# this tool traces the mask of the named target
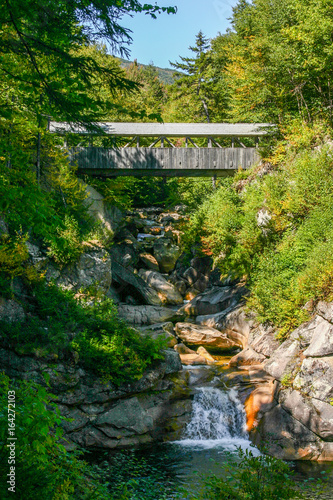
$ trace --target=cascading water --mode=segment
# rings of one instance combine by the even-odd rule
[[[209,447],[223,445],[228,447],[248,443],[248,436],[246,430],[246,421],[245,412],[243,406],[238,398],[237,392],[233,389],[229,390],[222,390],[218,388],[210,387],[199,388],[193,399],[192,417],[185,431],[184,438],[177,442],[186,445],[196,445]]]

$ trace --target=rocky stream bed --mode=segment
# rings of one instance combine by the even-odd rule
[[[333,303],[308,304],[312,314],[311,320],[294,331],[286,341],[278,343],[273,329],[257,323],[254,317],[246,312],[245,301],[248,292],[242,283],[221,279],[209,256],[201,256],[194,247],[191,254],[182,254],[180,245],[186,216],[181,205],[168,213],[159,208],[138,209],[126,214],[103,206],[101,198],[91,190],[93,214],[114,231],[114,245],[108,250],[93,247],[84,253],[76,264],[60,269],[46,259],[38,247],[28,243],[30,259],[34,265],[47,265],[47,279],[74,290],[97,283],[100,290],[117,304],[120,316],[138,329],[156,338],[162,335],[169,340],[164,360],[146,372],[140,380],[119,387],[103,382],[74,363],[50,362],[42,358],[21,355],[0,348],[0,365],[9,376],[44,382],[43,373],[50,374],[50,389],[56,396],[61,413],[73,420],[63,423],[68,448],[80,446],[94,450],[115,450],[161,442],[191,439],[204,442],[211,440],[250,439],[257,445],[266,444],[270,453],[277,457],[290,460],[333,461]],[[24,312],[14,300],[1,300],[0,317],[12,322],[24,316]]]

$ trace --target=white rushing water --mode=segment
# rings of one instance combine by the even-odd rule
[[[199,388],[193,399],[192,419],[187,426],[183,439],[176,443],[186,446],[206,448],[217,447],[229,448],[233,449],[237,446],[246,447],[250,445],[246,428],[246,416],[243,406],[238,397],[237,393],[234,389],[226,390],[210,387]]]

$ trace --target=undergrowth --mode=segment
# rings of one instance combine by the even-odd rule
[[[59,289],[56,285],[39,282],[33,285],[31,289],[31,297],[26,305],[27,314],[23,323],[9,323],[1,320],[2,343],[22,354],[33,354],[39,357],[49,356],[50,360],[65,359],[76,362],[117,385],[140,378],[147,367],[163,357],[161,351],[166,345],[165,340],[154,340],[150,337],[139,333],[128,325],[118,317],[116,308],[110,299],[95,299],[83,296],[79,299],[75,298],[73,292]]]
[[[241,172],[235,177],[231,185],[222,184],[198,209],[192,216],[186,237],[187,245],[200,240],[203,252],[211,255],[223,274],[231,274],[235,277],[246,277],[251,291],[247,306],[256,312],[259,321],[272,323],[279,328],[279,335],[282,339],[293,329],[308,318],[310,314],[302,307],[310,300],[333,300],[333,232],[331,223],[333,214],[333,159],[331,149],[328,144],[327,130],[324,124],[311,126],[294,122],[283,141],[278,143],[274,153],[269,159],[269,169],[254,167],[245,174]]]

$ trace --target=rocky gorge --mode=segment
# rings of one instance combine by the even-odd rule
[[[247,415],[247,429],[253,442],[258,445],[265,443],[270,453],[282,459],[333,461],[333,303],[306,304],[312,316],[310,321],[299,327],[282,343],[275,339],[275,329],[257,323],[255,317],[246,310],[247,289],[244,283],[220,278],[219,270],[213,270],[211,257],[199,254],[197,247],[186,254],[181,251],[182,231],[187,219],[184,207],[179,206],[167,212],[157,207],[138,209],[125,213],[104,204],[101,196],[89,187],[90,212],[115,234],[113,244],[109,249],[92,246],[84,252],[76,263],[61,269],[51,262],[35,244],[27,243],[30,261],[36,267],[46,269],[46,279],[68,289],[79,290],[83,287],[96,286],[117,305],[119,316],[143,333],[168,339],[164,359],[145,372],[141,379],[118,387],[93,376],[80,366],[79,359],[70,361],[23,355],[4,348],[0,349],[1,368],[11,377],[32,380],[44,385],[44,373],[48,374],[50,388],[62,415],[69,419],[63,423],[68,448],[82,447],[88,449],[119,449],[161,441],[179,439],[191,417],[193,396],[199,383],[221,374],[222,364],[228,386],[236,386]],[[17,301],[3,299],[0,304],[0,318],[11,322],[22,320],[25,313]],[[210,367],[197,372],[181,368],[197,366]],[[220,357],[228,355],[229,366],[220,361]]]

